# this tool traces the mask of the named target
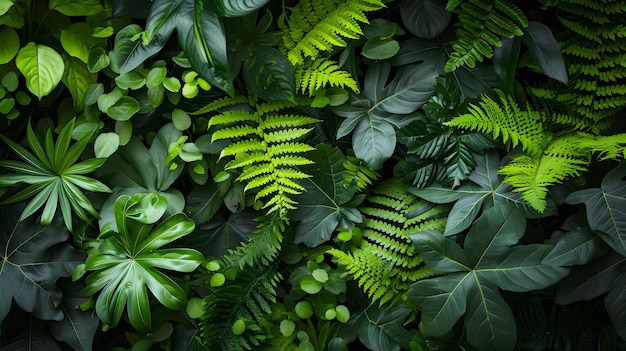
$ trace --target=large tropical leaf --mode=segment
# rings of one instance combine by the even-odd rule
[[[295,81],[293,68],[290,62],[281,52],[274,48],[266,46],[257,46],[253,52],[252,56],[243,61],[243,76],[247,86],[255,95],[262,99],[269,100],[292,100],[295,95]]]
[[[221,16],[230,17],[239,17],[244,16],[253,12],[259,9],[265,5],[270,1],[268,0],[218,0],[211,3],[216,8],[218,12]]]
[[[31,217],[23,221],[18,221],[21,206],[16,206],[2,207],[3,219],[0,223],[0,322],[4,319],[8,313],[12,300],[23,310],[31,313],[37,318],[45,320],[54,320],[61,321],[64,317],[64,313],[59,307],[62,301],[63,293],[56,284],[58,278],[71,276],[75,267],[84,261],[85,255],[81,252],[76,250],[66,242],[70,234],[63,226],[63,222],[59,216],[48,226],[43,226]]]
[[[416,233],[412,239],[427,265],[441,268],[446,275],[422,280],[412,284],[407,293],[407,297],[422,309],[422,321],[426,336],[440,336],[450,331],[460,318],[465,314],[464,323],[471,344],[481,350],[514,350],[516,335],[515,321],[511,309],[499,293],[497,288],[519,292],[542,289],[556,283],[568,273],[568,268],[552,266],[541,263],[553,246],[542,244],[524,246],[514,246],[525,232],[525,218],[522,211],[509,204],[505,204],[487,209],[474,224],[465,239],[463,250],[454,242],[433,231],[423,235]]]
[[[204,79],[231,95],[234,95],[234,88],[227,55],[226,38],[224,27],[218,15],[201,0],[183,0],[180,9],[176,28],[178,36],[178,42],[195,71]]]
[[[164,43],[156,41],[144,45],[138,38],[142,35],[143,31],[137,24],[129,24],[117,33],[115,37],[115,41],[113,50],[110,54],[110,59],[111,69],[115,72],[124,73],[131,71],[140,65],[148,58],[160,51]]]
[[[622,162],[603,178],[600,188],[593,188],[577,191],[571,194],[566,198],[566,202],[570,204],[585,204],[590,227],[594,230],[600,231],[599,235],[613,249],[626,257],[626,162]]]
[[[309,246],[314,247],[329,240],[333,232],[342,220],[352,221],[361,217],[356,207],[359,204],[349,203],[354,197],[356,190],[354,186],[345,187],[344,183],[346,170],[343,165],[347,160],[340,150],[325,144],[320,144],[315,151],[309,152],[308,157],[314,164],[301,167],[302,171],[313,176],[301,181],[306,190],[298,198],[299,207],[293,213],[292,219],[300,222],[297,227],[294,242],[299,243],[304,243]]]
[[[196,269],[204,259],[203,255],[196,250],[184,248],[162,248],[170,243],[191,233],[195,227],[194,222],[180,212],[167,218],[155,227],[155,224],[165,212],[167,205],[167,200],[159,195],[142,193],[131,196],[125,195],[118,198],[115,204],[115,218],[117,225],[117,232],[110,230],[110,226],[105,226],[99,237],[101,244],[100,250],[90,252],[84,267],[84,271],[95,271],[86,278],[86,286],[81,292],[87,296],[94,295],[101,290],[96,300],[96,312],[100,319],[113,326],[118,324],[126,307],[128,318],[133,327],[141,331],[149,331],[152,325],[149,292],[164,306],[171,309],[180,309],[186,306],[187,295],[182,286],[160,270],[165,270],[188,273]]]

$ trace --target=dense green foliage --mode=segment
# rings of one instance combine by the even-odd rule
[[[626,343],[626,3],[615,0],[156,0],[0,0],[0,350],[290,350],[303,351],[496,350],[625,350]]]

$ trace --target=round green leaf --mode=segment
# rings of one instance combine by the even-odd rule
[[[400,14],[404,25],[406,29],[418,38],[427,39],[433,39],[447,28],[451,18],[452,13],[446,10],[446,0],[412,0],[410,1],[403,1],[400,6]]]
[[[187,130],[191,126],[192,122],[190,117],[188,113],[183,110],[179,109],[174,109],[172,112],[172,121],[176,129],[180,130],[181,131]]]
[[[347,323],[350,318],[350,313],[347,307],[343,305],[339,305],[335,307],[336,315],[337,320],[342,323]]]
[[[20,42],[19,37],[16,31],[12,28],[3,25],[0,29],[0,38],[3,38],[0,41],[0,64],[5,64],[11,61],[15,56],[18,52],[20,47]],[[2,9],[1,5],[0,9]]]
[[[225,276],[221,273],[215,273],[210,279],[210,286],[215,288],[216,287],[222,286],[225,282],[226,280]]]
[[[246,325],[245,320],[241,319],[239,319],[232,325],[231,329],[234,335],[240,335],[244,333],[246,329]]]
[[[191,162],[201,160],[203,156],[199,149],[198,149],[194,143],[187,143],[183,144],[179,151],[179,155],[182,160],[186,162]]]
[[[151,69],[148,73],[146,77],[146,84],[148,88],[153,88],[159,85],[164,81],[166,77],[167,71],[165,67],[156,67]]]
[[[311,275],[304,278],[300,281],[300,286],[302,290],[310,294],[315,294],[319,292],[322,288],[323,284],[318,281]]]
[[[214,181],[217,183],[223,182],[229,179],[230,177],[230,173],[225,171],[221,171],[214,177]]]
[[[213,261],[208,262],[205,266],[206,269],[210,271],[216,271],[220,269],[221,267],[221,266],[217,260],[213,260]]]
[[[118,121],[125,121],[129,120],[132,116],[140,110],[139,102],[135,99],[129,96],[123,96],[113,104],[106,109],[107,114],[112,118]]]
[[[363,47],[362,54],[366,57],[370,59],[378,60],[387,59],[392,57],[399,51],[400,47],[399,43],[395,40],[390,38],[389,39],[373,38],[368,40]]]
[[[323,284],[324,283],[327,281],[328,281],[328,273],[323,269],[315,269],[314,271],[313,269],[312,275],[316,281],[317,281]]]
[[[334,319],[337,315],[336,310],[332,308],[325,310],[324,317],[325,319],[330,320]]]
[[[94,145],[94,152],[96,157],[101,158],[107,158],[115,152],[116,152],[120,144],[120,140],[119,136],[115,133],[101,133],[96,139]]]
[[[62,57],[53,49],[47,46],[30,42],[18,51],[15,63],[22,74],[26,79],[27,89],[40,99],[54,90],[63,76],[65,66]]]
[[[304,319],[311,317],[314,313],[313,308],[310,302],[306,301],[301,301],[296,304],[295,309],[296,314],[301,318]]]
[[[288,337],[292,335],[296,328],[296,326],[295,322],[287,319],[286,320],[282,320],[280,324],[280,331],[283,336]]]
[[[186,311],[189,316],[194,319],[200,318],[203,314],[203,301],[201,298],[195,297],[188,300],[186,308]]]
[[[13,108],[15,104],[15,99],[13,98],[6,98],[1,100],[0,101],[0,113],[5,115],[9,113]]]
[[[179,79],[175,77],[170,77],[168,78],[163,80],[162,83],[164,87],[164,88],[171,92],[176,92],[180,91],[181,87],[181,83]]]
[[[146,79],[136,72],[132,71],[131,72],[127,72],[120,75],[115,78],[116,85],[122,89],[129,89],[136,90],[142,88],[146,83]]]
[[[2,86],[3,86],[10,92],[14,92],[18,87],[19,83],[17,74],[13,71],[9,71],[3,76],[2,81]]]

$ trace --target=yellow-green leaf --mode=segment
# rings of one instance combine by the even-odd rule
[[[19,37],[17,33],[14,29],[8,27],[0,27],[0,38],[3,38],[0,41],[0,64],[6,64],[14,58],[18,51],[20,47],[20,42]],[[2,0],[0,0],[0,13],[2,13]]]
[[[53,49],[47,46],[31,42],[19,50],[16,59],[16,65],[26,79],[27,89],[40,99],[54,90],[63,76],[64,69],[65,65],[61,56]]]

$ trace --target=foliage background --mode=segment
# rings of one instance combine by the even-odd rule
[[[0,350],[610,350],[626,349],[626,123],[626,5],[623,1],[387,0],[156,0],[152,1],[84,0],[0,0],[0,207]]]

